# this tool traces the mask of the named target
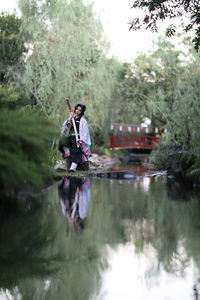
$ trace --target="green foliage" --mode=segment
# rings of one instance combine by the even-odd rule
[[[41,184],[45,177],[49,176],[49,171],[46,164],[49,162],[49,155],[51,140],[55,133],[54,127],[51,120],[48,120],[43,113],[34,109],[27,108],[25,109],[10,111],[6,110],[2,110],[0,114],[0,141],[1,145],[0,154],[0,166],[1,170],[0,179],[0,184],[2,189],[16,189],[22,187],[28,186],[31,184],[36,185]]]
[[[106,252],[101,250],[105,243],[105,241],[111,245],[121,240],[121,233],[118,229],[120,224],[112,211],[110,203],[109,182],[105,185],[103,181],[99,181],[91,191],[91,198],[95,201],[90,201],[86,219],[84,221],[86,226],[82,232],[75,231],[74,225],[70,226],[66,217],[62,213],[57,185],[36,199],[29,198],[29,204],[32,210],[22,209],[23,205],[19,202],[18,204],[21,209],[14,210],[11,204],[8,211],[12,211],[9,216],[5,214],[5,221],[1,220],[0,240],[1,244],[0,253],[0,266],[2,271],[0,275],[0,285],[2,294],[9,291],[15,300],[20,297],[23,299],[54,299],[57,297],[60,299],[73,299],[82,300],[84,294],[84,299],[90,299],[94,294],[100,288],[102,271],[108,266],[106,256]],[[92,277],[88,286],[88,276]]]
[[[179,59],[179,51],[175,50],[172,44],[161,38],[157,43],[157,50],[148,55],[140,54],[137,56],[133,63],[125,64],[119,83],[119,97],[117,103],[118,109],[117,114],[120,121],[133,123],[142,122],[145,117],[151,118],[152,125],[157,126],[162,126],[166,124],[168,116],[163,111],[170,111],[175,98],[175,90],[177,86],[178,78],[181,71],[181,63]],[[157,98],[162,103],[159,111],[157,108]]]
[[[179,141],[183,144],[186,149],[190,149],[198,155],[200,148],[199,136],[200,124],[200,110],[199,106],[200,92],[200,58],[197,56],[193,56],[191,62],[187,64],[183,71],[181,75],[181,85],[177,93],[177,99],[173,107],[173,114],[172,125],[175,129],[176,134]]]
[[[55,255],[46,249],[52,249],[56,234],[59,232],[61,226],[62,220],[53,206],[53,201],[49,202],[47,206],[46,202],[47,192],[45,195],[35,196],[28,194],[26,196],[26,201],[6,199],[5,210],[1,205],[1,222],[0,239],[1,243],[0,254],[0,264],[2,272],[0,276],[0,282],[1,290],[14,289],[17,283],[18,282],[24,279],[30,278],[31,282],[34,278],[35,274],[39,274],[40,278],[49,276],[56,273],[62,265],[61,258],[60,256],[55,262]],[[53,192],[53,196],[51,190],[51,196],[57,197],[57,193]],[[9,262],[9,266],[5,262]],[[27,211],[28,208],[29,214]]]
[[[0,14],[0,82],[5,82],[7,81],[6,74],[8,70],[9,67],[14,65],[18,63],[25,49],[23,39],[22,41],[20,32],[21,24],[21,20],[14,14],[11,15],[7,13],[4,12]]]
[[[31,98],[26,95],[22,86],[18,83],[10,82],[11,83],[4,84],[0,84],[0,107],[1,109],[5,108],[10,109],[14,109],[28,105],[34,105],[34,99]]]
[[[181,150],[181,145],[177,145],[175,144],[169,145],[169,144],[167,145],[159,145],[153,150],[151,154],[150,165],[155,170],[166,170],[167,168],[168,155],[173,154]]]
[[[16,102],[19,98],[19,96],[14,85],[10,84],[11,85],[1,85],[0,83],[0,107],[13,107]]]
[[[65,101],[66,96],[70,99],[72,107],[77,103],[81,102],[87,105],[86,118],[88,119],[93,141],[95,143],[103,140],[108,126],[112,95],[116,80],[117,67],[115,61],[107,59],[104,54],[106,50],[107,45],[103,36],[101,24],[94,16],[91,6],[87,6],[80,0],[66,1],[65,0],[48,2],[38,1],[31,2],[26,0],[20,0],[19,3],[22,14],[22,23],[23,31],[30,42],[32,53],[26,63],[26,69],[22,81],[25,87],[27,95],[34,97],[36,104],[41,107],[46,113],[59,121],[59,126],[68,116],[68,112]],[[101,130],[101,135],[100,140],[97,136]]]
[[[138,86],[139,88],[139,83],[136,78],[134,78],[133,72],[131,64],[124,63],[123,68],[121,68],[119,76],[118,83],[116,87],[115,95],[114,108],[113,118],[115,122],[128,123],[132,123],[130,124],[136,123],[141,121],[141,117],[143,113],[143,108],[140,104],[140,100],[139,98],[137,102],[136,95],[136,90]]]
[[[195,35],[193,41],[195,49],[198,51],[200,46],[200,21],[199,23],[200,7],[198,1],[188,0],[179,1],[179,0],[146,0],[134,0],[132,8],[139,8],[145,11],[145,15],[142,19],[136,18],[131,22],[130,29],[135,30],[140,29],[143,25],[146,26],[146,29],[150,29],[154,32],[156,32],[158,27],[157,22],[160,20],[171,19],[179,17],[185,17],[181,19],[181,23],[184,31],[187,32],[194,29]],[[176,28],[173,24],[169,26],[166,32],[167,36],[173,36],[176,32]]]
[[[168,155],[173,152],[172,151],[170,152],[166,150],[167,151],[162,151],[156,150],[158,151],[153,151],[151,154],[151,156],[150,165],[153,166],[154,171],[155,170],[162,170],[160,171],[166,170],[166,166],[168,158]]]
[[[116,121],[121,121],[125,123],[142,122],[145,117],[150,117],[152,126],[167,127],[168,132],[164,142],[182,144],[184,149],[192,151],[198,155],[200,148],[199,138],[198,138],[200,127],[200,108],[199,110],[200,84],[199,79],[200,59],[198,55],[192,48],[189,40],[183,40],[186,47],[186,52],[176,50],[175,47],[164,38],[159,38],[154,52],[151,52],[147,55],[139,54],[132,64],[124,64],[124,68],[119,81],[119,97],[116,105],[118,108],[116,116]]]
[[[182,53],[177,53],[177,60],[173,61],[172,57],[174,57],[175,52],[172,48],[172,55],[169,56],[169,61],[173,67],[166,68],[166,73],[165,78],[169,78],[164,81],[164,85],[160,92],[155,95],[155,100],[152,106],[155,112],[160,112],[165,119],[171,137],[171,141],[182,144],[184,149],[191,150],[198,155],[200,147],[198,136],[198,133],[200,129],[199,116],[200,118],[199,101],[200,94],[199,83],[199,73],[200,59],[198,55],[189,49],[186,54]],[[189,61],[187,60],[188,56],[191,57]],[[182,55],[182,60],[180,60],[180,54]]]

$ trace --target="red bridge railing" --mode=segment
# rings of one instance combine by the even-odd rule
[[[121,124],[113,123],[115,124],[111,124],[110,131],[110,149],[147,149],[151,150],[156,146],[154,145],[158,144],[162,134],[167,132],[167,128],[147,127],[140,125]]]
[[[110,138],[110,149],[147,149],[152,150],[159,141],[160,137],[153,136],[135,135],[111,135]]]

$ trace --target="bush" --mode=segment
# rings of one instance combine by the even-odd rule
[[[151,152],[150,165],[156,170],[166,170],[167,162],[169,153],[170,154],[175,153],[181,150],[182,149],[182,145],[178,144],[169,144],[165,145],[159,145]]]
[[[47,166],[49,162],[49,155],[51,142],[55,134],[54,124],[40,111],[30,108],[25,108],[23,109],[10,111],[8,110],[2,110],[0,113],[0,142],[1,146],[0,151],[0,167],[1,171],[0,176],[0,185],[2,189],[15,189],[30,185],[39,185],[49,173]]]

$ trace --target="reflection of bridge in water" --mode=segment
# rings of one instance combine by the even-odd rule
[[[132,125],[113,124],[111,125],[110,138],[110,148],[111,150],[116,149],[143,149],[152,150],[159,141],[162,134],[167,132],[166,128],[148,127],[147,127]]]

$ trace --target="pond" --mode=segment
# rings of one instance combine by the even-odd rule
[[[133,170],[138,174],[137,178],[132,180],[91,179],[87,178],[65,178],[46,191],[39,195],[30,195],[17,203],[13,201],[1,210],[0,249],[0,299],[25,299],[110,300],[182,299],[200,299],[200,201],[198,192],[189,190],[184,186],[176,182],[171,182],[165,177],[149,177],[146,169],[135,165]]]

